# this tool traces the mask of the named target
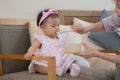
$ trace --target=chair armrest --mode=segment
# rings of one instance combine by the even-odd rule
[[[120,51],[118,50],[99,50],[101,52],[108,53],[117,54],[115,55],[120,55]],[[120,64],[116,64],[116,68],[118,65]]]
[[[120,54],[119,50],[98,50],[101,52],[108,53],[112,53],[118,55]]]
[[[48,80],[56,80],[56,64],[55,57],[46,57],[40,56],[38,57],[34,56],[29,60],[46,60],[48,63]],[[2,68],[2,64],[1,60],[4,59],[13,59],[22,60],[26,60],[23,55],[19,55],[11,54],[13,55],[9,54],[0,54],[0,76],[4,75],[3,74]]]

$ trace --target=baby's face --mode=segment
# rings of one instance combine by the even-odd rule
[[[46,22],[46,23],[43,28],[44,33],[48,36],[53,38],[57,37],[57,32],[59,32],[59,28],[60,20],[59,18],[53,18],[49,17]]]

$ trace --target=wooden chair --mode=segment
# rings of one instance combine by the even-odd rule
[[[48,63],[48,80],[56,80],[56,66],[55,57],[41,57],[43,56],[37,57],[33,56],[32,59],[29,60],[46,60]],[[10,59],[21,60],[25,60],[23,55],[15,55],[11,54],[13,55],[7,54],[0,54],[0,76],[4,75],[3,74],[2,68],[2,64],[1,60],[4,59]]]

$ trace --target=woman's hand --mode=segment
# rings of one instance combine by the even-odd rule
[[[76,33],[82,34],[87,33],[85,31],[85,27],[83,25],[79,24],[74,24],[76,25],[72,25],[72,27],[71,27],[73,31],[78,32]]]
[[[98,53],[99,55],[99,51],[96,50],[90,47],[84,43],[81,43],[81,45],[86,49],[83,51],[81,51],[79,55],[85,58],[87,58],[96,57],[97,55]]]

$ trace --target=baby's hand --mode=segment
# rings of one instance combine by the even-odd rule
[[[26,53],[24,56],[25,59],[28,60],[32,58],[33,55],[34,57],[34,53]]]

